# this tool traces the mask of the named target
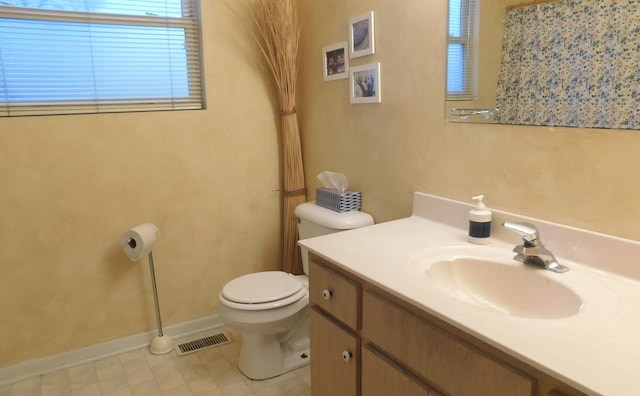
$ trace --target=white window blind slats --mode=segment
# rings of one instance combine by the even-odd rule
[[[136,16],[170,18],[183,18],[196,16],[200,5],[193,1],[185,2],[181,0],[162,0],[158,1],[150,0],[71,0],[35,1],[13,0],[3,0],[0,4],[8,15],[19,15],[42,16],[46,19],[54,18],[58,19],[65,16],[76,18],[80,15],[84,15],[88,18],[102,18],[106,15],[115,15],[119,18],[127,16],[132,17]]]
[[[199,29],[196,10],[197,0],[106,0],[94,1],[87,0],[67,3],[83,3],[89,11],[101,4],[109,13],[101,13],[73,10],[48,10],[44,9],[0,6],[0,116],[50,114],[191,109],[202,109],[204,105]],[[187,18],[174,17],[184,12]],[[117,15],[112,12],[120,11],[129,14]]]
[[[475,95],[476,83],[475,79],[476,67],[477,30],[478,18],[477,4],[475,0],[449,0],[448,50],[447,57],[447,100],[472,100]]]
[[[11,112],[11,116],[62,115],[71,114],[83,114],[106,113],[158,111],[189,110],[197,110],[202,108],[201,102],[185,99],[183,101],[176,99],[169,101],[149,101],[150,102],[139,101],[128,103],[125,101],[118,101],[118,103],[109,103],[106,101],[91,104],[82,102],[82,103],[71,102],[67,103],[63,102],[58,103],[54,106],[45,104],[31,104],[27,106],[12,106]],[[9,116],[8,113],[0,108],[0,115]]]

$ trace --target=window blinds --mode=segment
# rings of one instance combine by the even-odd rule
[[[0,4],[0,116],[40,115],[164,110],[201,109],[204,105],[198,0],[49,0],[45,1],[3,0]]]
[[[472,100],[475,94],[476,54],[477,40],[476,36],[478,19],[475,0],[449,0],[449,7],[447,73],[447,100]]]

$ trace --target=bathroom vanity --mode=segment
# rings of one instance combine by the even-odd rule
[[[533,395],[577,395],[582,393],[513,358],[400,299],[384,290],[318,256],[312,255],[310,259],[311,345],[313,355],[312,374],[312,395],[418,395],[431,396],[448,394],[457,395],[483,394],[516,396]]]
[[[640,302],[639,270],[632,265],[632,258],[640,255],[639,243],[502,212],[494,212],[494,239],[489,246],[470,246],[466,241],[466,216],[469,205],[416,192],[412,217],[360,229],[304,240],[299,243],[310,251],[310,318],[312,395],[461,395],[480,394],[503,395],[626,395],[640,392],[640,380],[636,373],[640,363],[640,322],[637,307]],[[500,229],[500,223],[507,221],[528,221],[537,225],[547,245],[570,270],[562,275],[513,261],[511,251],[520,238]],[[465,280],[466,265],[483,269],[488,266]],[[451,272],[441,272],[442,265],[458,265]],[[495,271],[492,263],[509,268],[507,272]]]

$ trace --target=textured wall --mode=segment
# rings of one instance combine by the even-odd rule
[[[208,109],[200,111],[33,117],[0,119],[0,367],[150,330],[156,327],[147,260],[135,263],[128,260],[118,245],[123,230],[143,222],[155,222],[161,232],[154,256],[164,325],[168,325],[213,314],[217,305],[217,294],[224,283],[237,275],[262,269],[276,269],[280,264],[280,230],[279,166],[276,107],[256,48],[243,25],[218,1],[202,0]],[[241,1],[231,2],[242,13]]]
[[[636,203],[640,192],[637,171],[640,165],[640,132],[632,131],[456,124],[445,124],[444,119],[446,1],[403,0],[399,1],[377,0],[300,0],[304,16],[303,49],[303,77],[299,105],[308,186],[317,186],[315,175],[326,169],[343,172],[349,176],[353,187],[362,191],[364,209],[371,212],[378,222],[409,215],[413,191],[421,191],[465,201],[475,194],[485,193],[488,206],[633,239],[640,239],[640,206]],[[376,54],[350,60],[352,65],[382,62],[382,104],[349,105],[348,80],[323,82],[321,47],[348,39],[348,19],[369,10],[375,10]]]
[[[235,17],[218,1],[203,0],[208,110],[202,111],[0,119],[0,340],[0,367],[154,329],[155,321],[146,261],[132,264],[121,251],[117,241],[126,228],[149,220],[162,230],[155,257],[163,320],[168,325],[216,313],[216,296],[224,282],[241,273],[279,267],[279,186],[277,120],[271,88],[252,40]],[[468,201],[473,194],[485,193],[488,206],[640,240],[637,170],[640,166],[640,136],[638,132],[446,124],[443,116],[446,1],[404,0],[300,0],[303,33],[299,107],[307,181],[310,191],[317,185],[316,174],[327,169],[347,173],[354,188],[363,191],[364,207],[380,222],[409,215],[413,190]],[[351,65],[382,62],[382,104],[349,105],[347,80],[323,82],[321,47],[348,39],[347,19],[372,9],[376,12],[377,54],[352,60]]]

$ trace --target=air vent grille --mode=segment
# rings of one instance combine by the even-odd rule
[[[175,348],[176,352],[180,356],[187,354],[192,353],[208,348],[225,344],[232,342],[231,338],[226,332],[222,331],[214,334],[209,335],[177,344]]]

